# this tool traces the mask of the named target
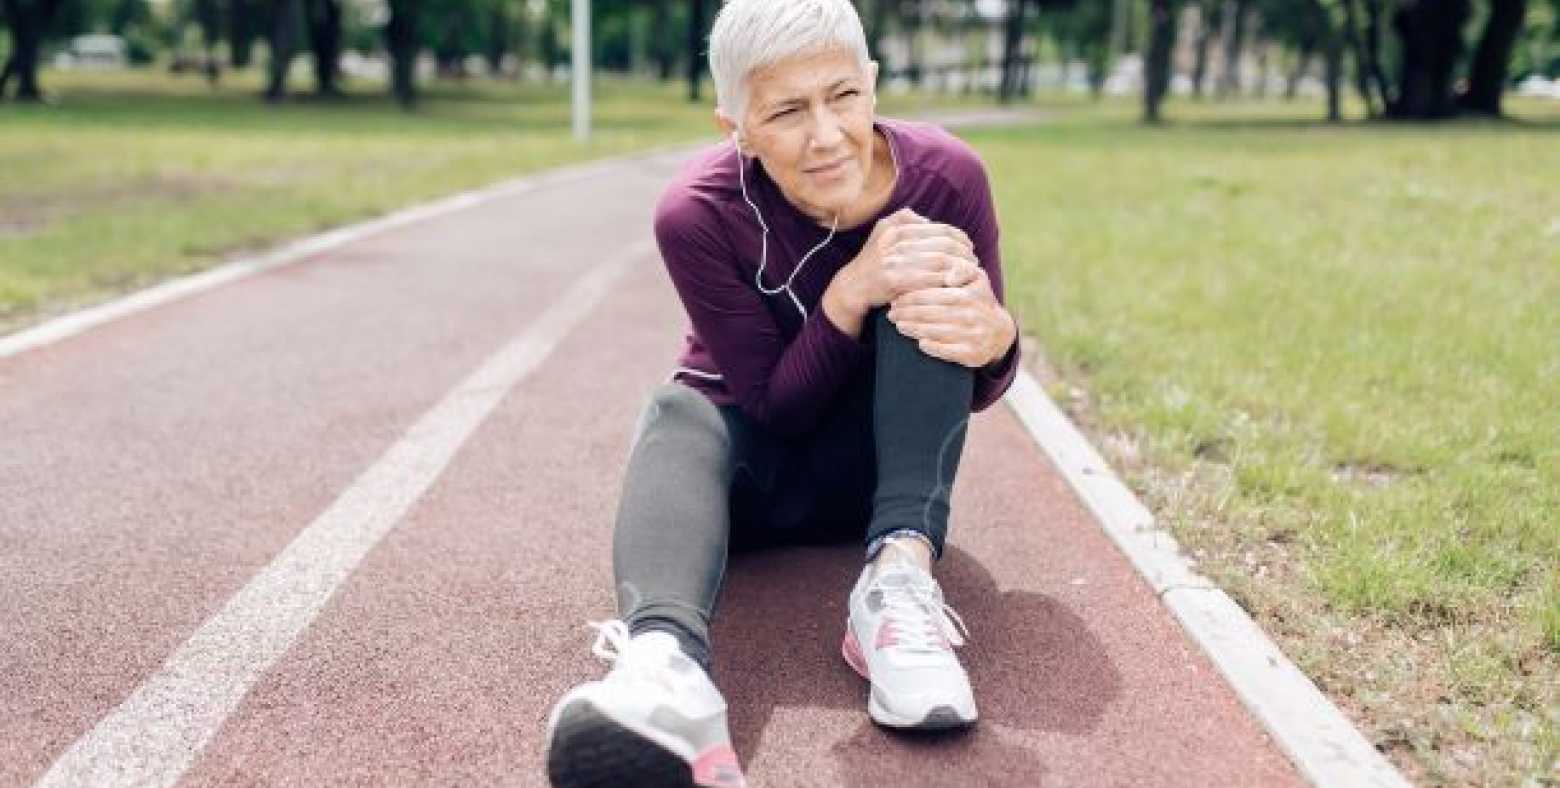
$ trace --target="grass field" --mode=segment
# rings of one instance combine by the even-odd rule
[[[1529,123],[1461,123],[1442,127],[1314,124],[1319,109],[1273,105],[1214,108],[1175,103],[1167,128],[1146,130],[1134,123],[1135,107],[1114,105],[1060,114],[1058,122],[1035,128],[970,132],[995,178],[1013,306],[1050,361],[1049,384],[1210,575],[1231,592],[1409,774],[1433,783],[1515,784],[1560,775],[1560,354],[1560,111],[1517,103]]]
[[[1552,173],[1560,172],[1560,109],[1514,102],[1525,124],[1462,123],[1439,127],[1317,124],[1318,106],[1170,104],[1166,128],[1138,127],[1135,105],[1046,101],[1056,120],[1040,127],[964,131],[985,157],[997,191],[1011,306],[1048,358],[1047,383],[1199,561],[1410,776],[1429,782],[1514,784],[1560,774],[1560,309],[1560,210]],[[565,90],[483,83],[431,91],[422,110],[407,116],[376,94],[267,107],[256,100],[253,75],[227,79],[221,91],[155,74],[45,74],[55,107],[0,107],[0,332],[257,247],[425,199],[570,161],[713,136],[707,108],[684,102],[681,87],[601,80],[595,143],[571,143]],[[929,106],[927,100],[886,98],[880,110],[891,115]]]
[[[338,103],[301,99],[273,107],[258,101],[258,73],[230,73],[215,92],[196,76],[174,79],[159,71],[96,73],[50,72],[41,81],[57,102],[51,106],[0,105],[0,333],[57,312],[181,273],[198,270],[242,251],[470,187],[565,163],[716,136],[709,108],[712,85],[705,83],[705,103],[689,104],[684,85],[598,78],[593,141],[581,146],[571,139],[568,88],[475,80],[465,85],[431,87],[416,114],[403,113],[372,85]],[[943,99],[885,97],[883,106],[893,113],[949,103]]]

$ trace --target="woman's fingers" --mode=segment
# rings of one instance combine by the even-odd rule
[[[938,286],[907,292],[896,298],[892,303],[891,310],[895,310],[922,305],[966,305],[976,302],[973,294],[965,287],[946,287]]]
[[[945,266],[933,268],[922,265],[897,265],[889,261],[885,261],[888,266],[885,275],[889,282],[895,298],[914,292],[935,289],[944,289],[962,293],[961,286],[949,282],[962,278],[964,274],[960,269],[950,266]]]
[[[961,343],[970,342],[978,338],[979,332],[976,326],[959,322],[931,322],[900,320],[894,323],[898,329],[907,336],[951,343]]]
[[[952,229],[944,225],[903,225],[896,228],[894,233],[885,241],[895,250],[931,250],[973,255],[973,246],[966,240],[949,233]]]

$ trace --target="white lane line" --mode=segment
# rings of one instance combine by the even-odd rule
[[[203,272],[177,278],[93,307],[86,307],[0,339],[0,360],[74,336],[106,323],[166,304],[271,269],[297,263],[317,254],[389,230],[454,213],[492,200],[610,173],[613,169],[637,162],[655,162],[664,156],[669,161],[679,161],[693,149],[687,145],[678,145],[594,161],[509,180],[410,207],[376,218],[298,240],[261,254],[237,260]]]
[[[170,786],[181,777],[257,680],[295,641],[357,565],[441,473],[458,449],[507,392],[536,368],[607,293],[637,259],[647,257],[655,247],[645,238],[589,272],[521,334],[487,360],[406,431],[404,435],[218,612],[201,626],[154,674],[64,753],[38,781],[37,786]]]
[[[1004,399],[1099,523],[1193,639],[1206,652],[1247,708],[1258,718],[1303,776],[1318,786],[1407,786],[1411,785],[1304,673],[1299,670],[1245,611],[1210,580],[1192,570],[1171,534],[1158,526],[1151,512],[1142,504],[1027,370],[1021,369]]]

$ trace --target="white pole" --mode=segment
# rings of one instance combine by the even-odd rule
[[[588,141],[590,134],[590,87],[591,77],[590,0],[572,0],[572,64],[571,71],[573,86],[572,111],[574,139],[581,142]]]

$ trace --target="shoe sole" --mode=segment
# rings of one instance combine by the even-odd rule
[[[548,772],[551,783],[556,788],[607,788],[613,786],[645,786],[649,788],[697,788],[691,765],[677,754],[615,721],[583,698],[572,702],[562,711],[550,742],[548,757]]]
[[[898,729],[925,730],[944,730],[972,726],[977,720],[977,715],[972,714],[967,717],[950,705],[936,705],[920,718],[907,717],[893,713],[880,703],[874,686],[869,695],[868,711],[871,718],[880,725]],[[859,643],[852,630],[848,629],[841,646],[841,655],[855,672],[870,683],[871,679],[865,658],[861,651]]]

